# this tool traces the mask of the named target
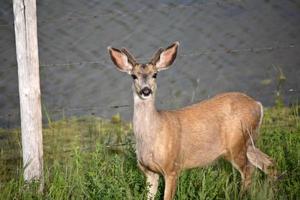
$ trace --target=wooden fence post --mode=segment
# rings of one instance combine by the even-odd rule
[[[24,178],[27,183],[34,180],[43,180],[43,157],[42,134],[42,124],[41,101],[40,87],[39,68],[37,32],[36,5],[36,0],[13,0],[14,19],[15,35],[16,49],[18,68],[19,93],[20,103],[22,143],[23,156]]]

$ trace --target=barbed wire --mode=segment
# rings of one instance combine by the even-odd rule
[[[127,104],[121,104],[119,105],[101,106],[93,106],[69,107],[64,107],[52,106],[54,107],[50,110],[44,110],[44,112],[51,113],[65,112],[80,111],[89,111],[96,110],[113,109],[128,108],[131,106]],[[13,109],[5,112],[7,112],[8,113],[4,115],[0,115],[0,118],[5,118],[10,117],[15,115],[19,115],[20,113],[19,109]]]
[[[288,49],[294,48],[299,45],[296,43],[286,43],[282,45],[268,46],[255,47],[241,48],[215,48],[199,49],[193,52],[188,53],[184,54],[178,55],[178,57],[189,57],[205,55],[209,55],[223,53],[235,55],[237,54],[250,53],[254,53],[269,52],[277,50]],[[44,63],[40,64],[40,67],[43,68],[66,67],[78,66],[85,65],[100,64],[103,66],[110,65],[111,63],[104,59],[102,60],[98,60],[94,59],[96,60],[87,60],[74,62],[52,63]],[[0,69],[3,70],[8,70],[15,69],[18,67],[16,66],[12,66],[8,67],[1,67]],[[138,60],[145,61],[149,60],[149,58],[138,58]]]
[[[86,19],[90,19],[108,16],[112,16],[114,15],[122,17],[129,16],[134,16],[136,12],[137,13],[147,12],[160,11],[160,9],[165,9],[176,8],[180,9],[193,8],[193,9],[198,8],[203,8],[203,6],[206,6],[215,5],[219,6],[227,4],[232,4],[232,1],[231,3],[224,1],[208,1],[210,2],[199,1],[197,4],[193,3],[178,4],[174,3],[161,3],[160,5],[151,7],[152,6],[145,6],[138,9],[132,10],[135,12],[124,11],[117,8],[110,9],[109,12],[103,13],[100,12],[96,14],[92,15],[84,15],[80,14],[79,16],[71,16],[76,13],[79,10],[74,10],[67,13],[63,16],[51,19],[45,19],[40,21],[38,17],[38,23],[40,25],[46,25],[52,22],[59,22],[72,21]],[[0,24],[0,27],[14,26],[13,21],[12,23],[4,24]]]
[[[65,116],[69,116],[74,115],[74,113],[78,112],[78,114],[86,116],[87,115],[91,115],[96,116],[94,115],[101,117],[101,111],[112,109],[127,109],[131,106],[130,105],[124,104],[120,104],[120,105],[100,106],[92,106],[72,107],[62,107],[52,106],[55,107],[50,110],[48,110],[44,108],[42,108],[43,115],[46,120],[50,114],[51,118],[57,116],[58,112],[59,113]],[[0,119],[2,120],[2,126],[0,123],[0,126],[8,128],[15,127],[10,124],[15,124],[20,121],[20,110],[18,109],[13,109],[5,112],[8,114],[0,115]]]
[[[291,120],[290,119],[289,123],[277,123],[276,121],[276,124],[268,122],[263,122],[261,127],[262,129],[271,128],[298,128],[300,124],[299,121],[300,120],[296,118]],[[12,127],[11,124],[15,124],[16,122],[16,118],[12,118],[11,116],[8,118],[6,118],[7,122],[6,123],[6,128],[10,128]],[[92,116],[97,115],[94,113],[90,113]],[[88,114],[87,114],[83,116],[88,116]],[[3,117],[1,116],[0,116],[1,119]],[[18,116],[17,116],[18,118],[20,117]],[[18,122],[20,121],[19,119]],[[101,117],[100,115],[99,117]],[[2,128],[4,128],[3,126]]]
[[[268,46],[259,47],[239,48],[234,49],[226,48],[216,48],[200,49],[196,51],[190,53],[178,55],[178,57],[190,57],[202,55],[216,54],[219,53],[235,54],[248,53],[253,53],[266,52],[275,50],[284,49],[294,48],[297,44],[284,44],[286,45]],[[67,66],[81,65],[90,64],[99,64],[106,65],[111,63],[105,60],[96,60],[94,61],[84,61],[78,62],[60,63],[56,63],[42,64],[39,66],[44,67]],[[145,61],[149,60],[149,58],[138,58],[138,60]]]
[[[99,109],[103,110],[103,108],[112,109],[127,108],[131,106],[127,104],[122,104],[124,105],[119,105],[103,106],[90,106],[76,107],[72,107],[68,108],[58,107],[51,109],[50,113],[51,112],[52,113],[66,111],[82,111],[86,110],[84,111],[95,110],[99,110]]]
[[[65,67],[63,66],[67,67],[79,65],[94,64],[100,64],[105,65],[109,63],[102,60],[98,60],[92,61],[92,60],[90,61],[83,61],[77,62],[61,63],[55,63],[41,64],[40,67],[55,67],[60,66]]]
[[[275,94],[273,95],[278,95],[278,92],[283,95],[296,95],[300,94],[300,90],[298,90],[293,88],[289,88],[284,90],[278,91],[274,89],[275,90],[264,91],[266,90],[255,91],[254,94],[259,95],[270,95]],[[108,106],[110,108],[115,108],[128,107],[131,105],[125,104],[122,104],[118,105],[112,105]],[[73,107],[70,109],[83,108],[92,108],[107,107],[107,106],[108,105],[104,105],[100,106],[95,106],[77,107]],[[18,97],[20,95],[17,93],[10,93],[9,92],[10,96],[14,96]],[[61,107],[55,105],[51,106],[54,107],[55,111],[57,109],[61,110]],[[164,104],[169,102],[167,102],[162,100],[158,100],[159,103]],[[56,93],[56,95],[62,95],[65,93]],[[43,95],[49,95],[49,94],[44,92]],[[245,91],[241,91],[241,92],[250,93],[250,92]],[[205,98],[209,98],[212,96],[208,96]],[[197,92],[199,92],[198,90]]]
[[[190,53],[181,55],[183,57],[195,56],[202,55],[212,54],[219,53],[235,54],[248,53],[252,53],[267,52],[275,50],[283,49],[287,49],[296,47],[296,44],[287,43],[283,45],[269,46],[254,47],[242,48],[238,48],[234,49],[228,48],[217,48],[205,49],[201,49],[197,51],[194,53]],[[180,55],[178,56],[180,57]]]
[[[53,113],[62,112],[82,111],[101,110],[114,109],[131,108],[131,105],[127,104],[114,104],[116,105],[112,105],[106,106],[108,105],[90,106],[81,106],[69,107],[65,107],[53,105],[50,107],[53,107],[49,110],[46,109],[45,112]],[[19,109],[12,109],[8,111],[5,111],[8,113],[4,115],[0,115],[0,118],[4,118],[8,116],[12,116],[20,113]],[[300,94],[300,90],[290,89],[286,90],[281,91],[282,94],[287,94],[298,95]],[[268,92],[259,92],[259,95],[267,95],[274,94],[277,92],[275,91],[270,91]],[[168,104],[168,102],[164,101],[160,101],[160,104]]]

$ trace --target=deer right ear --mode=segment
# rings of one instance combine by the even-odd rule
[[[127,54],[120,50],[112,47],[108,47],[107,49],[108,49],[111,59],[114,63],[116,65],[117,69],[123,72],[126,72],[130,74],[133,68],[133,64],[131,58],[132,60],[132,55],[130,59]]]

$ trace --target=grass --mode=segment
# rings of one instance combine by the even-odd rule
[[[20,134],[20,130],[0,130],[0,199],[125,199],[146,199],[147,188],[144,177],[137,167],[132,130],[131,124],[122,122],[118,116],[109,121],[94,117],[74,118],[49,123],[43,130],[44,146],[45,187],[43,193],[38,193],[38,183],[25,184],[22,178]],[[280,180],[273,182],[268,180],[266,176],[258,170],[254,173],[251,189],[241,199],[296,199],[300,197],[300,128],[299,105],[291,108],[282,107],[266,109],[260,137],[257,142],[257,146],[276,161],[278,170],[283,174]],[[222,159],[213,165],[208,167],[184,171],[178,180],[176,198],[181,200],[200,199],[239,199],[240,175],[231,165]],[[162,199],[163,193],[163,182],[161,179],[157,199]]]

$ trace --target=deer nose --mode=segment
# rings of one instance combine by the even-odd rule
[[[145,96],[149,96],[152,92],[152,90],[148,87],[146,87],[144,88],[139,92]]]

